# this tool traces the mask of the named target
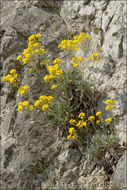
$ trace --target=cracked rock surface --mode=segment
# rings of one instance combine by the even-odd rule
[[[60,55],[57,45],[64,39],[76,33],[84,32],[88,34],[92,37],[93,49],[95,49],[99,46],[103,52],[103,59],[96,65],[87,65],[84,71],[84,77],[96,80],[95,84],[102,95],[99,100],[98,105],[98,110],[104,110],[104,101],[108,98],[113,98],[118,102],[115,111],[115,115],[117,115],[116,126],[121,143],[126,142],[127,136],[127,128],[126,123],[127,115],[126,104],[127,100],[126,75],[126,15],[126,1],[106,1],[108,0],[98,1],[85,0],[77,1],[73,0],[57,1],[52,0],[46,1],[33,0],[11,1],[7,0],[1,2],[1,27],[0,31],[1,49],[0,56],[1,54],[1,77],[5,76],[11,69],[15,68],[23,74],[22,84],[26,84],[30,85],[32,89],[32,93],[38,97],[40,92],[45,93],[45,88],[41,89],[38,79],[34,76],[30,78],[26,74],[17,63],[16,58],[23,50],[27,45],[27,39],[31,34],[42,33],[43,37],[41,42],[42,46],[45,46],[50,58],[53,59]],[[96,165],[98,163],[90,163],[86,154],[78,149],[74,149],[71,142],[68,142],[65,137],[58,138],[56,128],[45,124],[45,116],[39,113],[34,113],[34,117],[39,119],[37,123],[26,113],[17,113],[16,109],[19,101],[18,94],[6,84],[1,83],[2,90],[0,94],[1,98],[1,178],[1,190],[35,190],[52,189],[82,189],[86,188],[97,189],[104,189],[107,176],[104,170]],[[126,186],[125,167],[126,151],[119,161],[112,177],[110,186],[113,188],[120,188]],[[41,167],[40,163],[46,166],[48,174],[47,180],[45,170]],[[116,184],[117,180],[120,182]]]

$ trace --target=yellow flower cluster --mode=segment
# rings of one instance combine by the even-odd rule
[[[64,61],[63,61],[59,58],[55,58],[57,59],[54,59],[53,63],[56,64],[60,63],[64,63]]]
[[[70,125],[74,125],[77,124],[76,120],[75,119],[71,119],[69,122]]]
[[[98,53],[94,52],[88,60],[100,60],[100,57]]]
[[[109,110],[112,111],[113,107],[116,102],[115,100],[107,99],[105,102],[106,106],[107,105],[105,109],[105,110]]]
[[[84,125],[84,128],[87,124],[86,121],[82,120],[80,120],[77,124],[76,126],[80,128],[82,128]]]
[[[104,121],[107,122],[111,123],[113,120],[112,118],[108,118]]]
[[[23,86],[20,86],[18,90],[18,93],[21,95],[28,91],[29,88],[31,88],[27,85]]]
[[[91,121],[95,120],[95,116],[90,116],[89,115],[88,120]]]
[[[92,38],[88,35],[84,33],[82,33],[79,35],[74,36],[74,41],[78,43],[82,43],[80,42],[86,39],[90,40],[88,39]]]
[[[69,135],[67,137],[68,140],[75,139],[77,138],[76,129],[72,127],[72,128],[69,129]]]
[[[44,78],[45,82],[48,82],[54,79],[61,77],[61,75],[64,73],[59,69],[59,65],[57,64],[56,64],[52,66],[48,66],[47,69],[49,73],[49,75],[46,75]]]
[[[76,128],[78,131],[78,127],[79,129],[81,128],[87,133],[88,133],[87,128],[83,128],[87,126],[87,120],[91,122],[92,123],[95,130],[97,133],[96,125],[102,125],[104,128],[105,126],[102,116],[102,112],[101,111],[97,111],[99,112],[96,112],[95,117],[94,115],[90,116],[89,117],[85,119],[86,116],[84,112],[81,112],[78,116],[78,118],[81,120],[77,121],[74,119],[70,119],[69,124],[73,126],[75,126],[75,128],[73,127],[69,129],[69,136],[68,134],[67,139],[73,140],[74,139],[78,137],[77,135]],[[114,100],[109,100],[109,99],[105,102],[108,104],[113,105],[117,102]],[[113,118],[107,118],[106,120],[105,118],[105,123],[111,124],[109,123],[113,122]],[[96,118],[97,116],[97,120]]]
[[[103,114],[101,113],[103,112],[99,111],[97,113],[96,111],[96,116],[99,117]]]
[[[42,95],[44,96],[40,96],[38,100],[36,100],[35,104],[34,102],[34,106],[35,106],[42,109],[44,111],[46,111],[49,107],[54,98],[52,97],[54,96],[48,96]]]
[[[51,88],[51,90],[55,89],[59,86],[57,85],[52,85]]]
[[[58,46],[58,48],[61,48],[61,50],[67,50],[65,49],[73,51],[74,50],[78,50],[78,44],[80,44],[82,40],[83,41],[85,39],[90,39],[90,36],[85,34],[86,33],[81,33],[80,35],[76,35],[74,38],[74,40],[63,40]]]
[[[96,121],[97,126],[100,122],[100,120],[96,120]]]
[[[86,113],[82,112],[78,115],[78,118],[83,119],[84,119],[85,115],[85,114]]]
[[[61,48],[61,50],[65,50],[65,49],[70,50],[74,51],[72,50],[78,50],[78,48],[77,43],[76,43],[72,40],[64,40],[59,44],[58,48]]]
[[[79,57],[74,57],[72,58],[73,66],[74,67],[80,66],[78,65],[85,60],[84,59],[83,57],[77,58]]]
[[[17,74],[15,69],[13,69],[9,72],[11,73],[2,78],[3,83],[4,82],[15,83],[17,82],[17,79],[20,75]]]
[[[30,41],[37,41],[35,40],[42,37],[43,36],[39,33],[35,35],[33,34],[27,39]]]
[[[85,113],[81,112],[78,116],[78,118],[82,119],[77,122],[75,119],[70,119],[69,124],[72,125],[77,126],[79,128],[83,128],[81,127],[86,126],[87,122],[86,124],[86,121],[84,121]]]
[[[104,102],[107,104],[113,105],[117,102],[114,100],[108,99]]]
[[[33,59],[34,54],[35,55],[39,55],[40,56],[45,54],[45,49],[40,49],[40,43],[39,39],[43,36],[39,33],[35,35],[31,35],[28,39],[29,43],[28,41],[28,45],[27,49],[24,49],[23,54],[24,55],[19,55],[17,58],[17,60],[23,63],[23,65],[30,63],[32,63]]]
[[[18,112],[23,110],[24,109],[34,110],[33,109],[33,105],[31,105],[30,106],[29,101],[24,101],[19,103],[18,102],[18,106],[17,110]]]

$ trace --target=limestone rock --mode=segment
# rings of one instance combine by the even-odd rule
[[[127,186],[127,179],[126,175],[127,169],[127,162],[126,164],[127,156],[127,151],[125,151],[122,156],[118,162],[117,167],[116,165],[116,169],[113,175],[113,177],[110,184],[110,188],[114,190],[120,189],[125,190],[126,190]]]
[[[77,1],[73,0],[69,1],[41,0],[33,0],[11,1],[1,1],[1,28],[0,32],[1,44],[1,78],[9,73],[10,69],[16,68],[22,75],[22,84],[30,84],[33,98],[38,98],[39,95],[46,92],[46,86],[41,87],[40,80],[34,76],[30,78],[27,74],[26,70],[21,67],[16,60],[17,55],[19,55],[27,45],[27,39],[31,34],[35,34],[40,32],[43,36],[41,43],[42,47],[46,48],[49,58],[53,59],[63,55],[57,47],[60,42],[64,39],[68,39],[74,35],[81,32],[85,32],[90,35],[92,39],[90,48],[86,47],[86,56],[88,56],[93,52],[101,50],[101,55],[102,59],[98,62],[94,64],[88,63],[84,70],[84,78],[95,83],[95,87],[100,91],[101,95],[99,100],[97,109],[105,112],[104,101],[109,98],[114,98],[117,102],[115,106],[114,114],[116,117],[116,126],[121,143],[126,141],[127,130],[126,123],[126,58],[126,38],[125,34],[126,26],[126,1],[99,1],[85,0]],[[22,100],[15,90],[8,88],[8,85],[1,84],[2,89],[0,95],[2,100],[1,125],[1,143],[2,147],[1,156],[1,186],[2,190],[35,190],[49,189],[50,182],[55,189],[76,189],[91,188],[93,189],[104,188],[104,183],[107,177],[103,168],[95,167],[96,163],[90,163],[86,155],[81,151],[73,147],[72,143],[67,141],[65,137],[57,138],[57,128],[45,124],[45,116],[38,111],[33,112],[32,118],[28,113],[16,113],[17,103]],[[110,186],[117,188],[122,188],[126,189],[125,178],[125,154],[124,154],[119,161]],[[80,49],[77,56],[81,56],[85,51]],[[48,171],[49,178],[46,172]]]

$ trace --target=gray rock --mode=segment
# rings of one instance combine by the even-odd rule
[[[120,159],[117,164],[115,171],[113,175],[113,177],[110,183],[110,187],[109,189],[117,190],[121,189],[122,190],[126,190],[127,188],[127,178],[126,174],[127,168],[127,162],[126,164],[127,158],[127,151],[125,151]]]
[[[1,77],[5,76],[11,69],[15,68],[22,73],[22,84],[30,84],[33,98],[38,98],[40,94],[46,93],[46,86],[41,87],[41,84],[36,76],[29,77],[24,69],[20,66],[16,60],[17,55],[19,55],[27,45],[27,39],[31,34],[42,33],[43,37],[41,43],[42,47],[46,48],[49,58],[53,59],[60,56],[64,56],[64,54],[59,52],[57,45],[64,39],[69,39],[69,36],[82,32],[86,32],[92,37],[90,49],[86,46],[87,52],[85,56],[90,56],[91,52],[99,51],[99,46],[103,52],[101,55],[102,59],[94,64],[89,62],[83,70],[84,76],[90,81],[95,81],[95,85],[102,95],[98,102],[97,110],[102,110],[105,114],[104,101],[109,98],[114,98],[117,102],[113,115],[118,115],[116,121],[116,126],[121,143],[126,141],[126,76],[126,35],[126,10],[125,1],[95,1],[87,0],[77,1],[73,0],[69,1],[38,0],[6,1],[1,1],[1,29],[0,33],[1,41],[1,69],[2,67]],[[2,106],[1,119],[1,142],[2,146],[1,157],[1,168],[2,184],[1,188],[9,190],[28,190],[26,189],[34,190],[49,189],[49,180],[45,178],[46,174],[44,168],[45,166],[49,173],[54,179],[54,189],[79,189],[91,187],[93,189],[102,188],[106,177],[105,172],[98,168],[94,168],[95,164],[90,162],[86,157],[84,157],[82,152],[72,148],[72,144],[64,138],[57,137],[56,128],[45,124],[45,116],[38,111],[34,111],[31,117],[28,113],[16,113],[17,103],[23,99],[12,89],[8,89],[8,85],[1,84],[3,87],[1,93]],[[125,189],[125,176],[124,174],[125,158],[124,154],[118,164],[112,182],[112,187]],[[84,55],[81,48],[77,56]],[[103,114],[105,118],[107,116]]]
[[[80,16],[83,17],[93,17],[95,14],[95,8],[92,6],[87,5],[87,6],[81,8],[79,12]]]
[[[69,149],[61,153],[58,157],[59,162],[62,163],[66,163],[66,167],[68,168],[72,168],[76,166],[75,164],[79,164],[79,163],[81,156],[80,152],[74,149]]]

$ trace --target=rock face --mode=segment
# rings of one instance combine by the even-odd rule
[[[121,142],[126,142],[127,133],[126,120],[127,113],[126,110],[126,61],[125,57],[126,47],[126,1],[93,1],[89,0],[77,1],[57,1],[53,0],[47,1],[46,0],[12,1],[7,0],[2,2],[1,7],[1,29],[0,33],[1,41],[1,77],[5,76],[11,69],[15,68],[21,70],[20,66],[17,63],[16,58],[26,47],[27,43],[27,39],[31,34],[42,33],[43,37],[41,44],[46,47],[50,58],[53,59],[59,55],[59,51],[56,47],[61,40],[65,39],[73,34],[83,32],[88,33],[92,38],[93,50],[99,47],[103,50],[103,59],[95,66],[88,65],[84,71],[84,77],[95,80],[97,89],[98,88],[102,95],[98,103],[98,110],[104,110],[102,102],[108,98],[113,98],[118,102],[114,113],[116,116],[116,126]],[[58,139],[56,128],[44,124],[45,116],[38,113],[34,113],[34,117],[39,118],[37,123],[26,113],[16,113],[16,107],[20,99],[13,89],[9,89],[7,85],[1,84],[2,88],[1,93],[1,142],[2,146],[1,157],[1,171],[2,179],[1,190],[29,190],[54,189],[86,189],[90,188],[94,189],[103,188],[107,179],[105,171],[96,167],[96,163],[90,164],[86,154],[77,149],[73,148],[72,143],[68,142],[65,137]],[[125,186],[125,172],[123,173],[125,162],[125,153],[118,163],[112,182],[113,186],[118,188]],[[37,77],[29,78],[23,70],[24,76],[22,80],[22,84],[30,84],[32,91],[38,97],[41,91],[44,93],[46,89],[41,89]],[[115,184],[117,180],[120,184]]]
[[[120,159],[116,167],[116,171],[114,173],[111,183],[110,188],[115,190],[120,189],[126,190],[127,186],[127,180],[126,176],[127,168],[126,164],[127,158],[127,152],[126,150]]]

